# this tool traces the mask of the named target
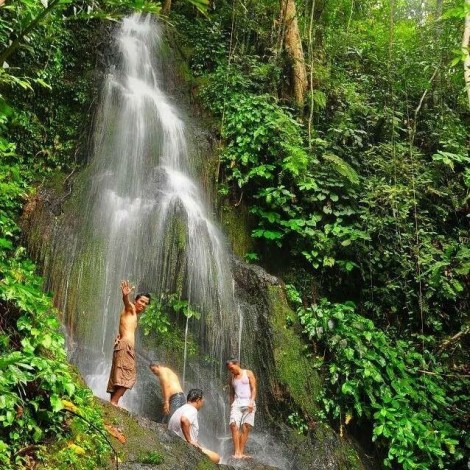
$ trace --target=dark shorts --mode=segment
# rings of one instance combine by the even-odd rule
[[[186,403],[186,398],[183,392],[179,392],[179,393],[174,394],[169,398],[170,410],[169,414],[164,416],[163,415],[162,423],[167,424],[175,411]]]
[[[170,405],[170,416],[179,408],[185,404],[186,404],[186,398],[183,392],[179,392],[179,393],[174,394],[170,397],[169,401]]]

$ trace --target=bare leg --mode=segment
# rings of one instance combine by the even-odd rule
[[[239,450],[241,455],[245,457],[246,457],[245,452],[244,454],[245,448],[245,446],[248,439],[249,434],[251,430],[251,425],[244,423],[241,427],[241,431],[239,435]]]
[[[215,452],[208,449],[204,448],[201,447],[201,451],[209,457],[212,462],[218,464],[220,461],[220,455]]]
[[[230,426],[232,434],[232,438],[234,447],[234,456],[235,458],[239,458],[241,457],[240,446],[240,436],[238,427],[236,423],[231,423]]]
[[[119,399],[123,396],[127,389],[124,387],[118,386],[116,386],[114,392],[112,392],[110,397],[110,401],[113,405],[118,406]]]

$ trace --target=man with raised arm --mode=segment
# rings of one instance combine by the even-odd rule
[[[149,368],[159,380],[162,392],[163,406],[163,413],[165,417],[164,421],[166,422],[178,408],[186,404],[186,398],[184,395],[178,376],[169,368],[164,366],[157,362],[150,364]]]
[[[137,294],[133,303],[129,299],[129,295],[134,289],[128,281],[121,281],[121,288],[124,307],[120,314],[119,332],[116,338],[114,346],[112,366],[107,388],[107,392],[111,394],[110,400],[113,405],[118,406],[119,399],[123,396],[125,392],[133,387],[136,381],[135,340],[135,333],[137,326],[137,321],[138,315],[142,313],[150,302],[150,295],[146,293]]]
[[[237,359],[229,359],[226,363],[227,368],[231,374],[229,381],[230,397],[230,403],[231,407],[229,423],[231,430],[234,449],[234,453],[233,457],[237,459],[246,458],[250,458],[245,453],[245,446],[250,432],[254,424],[254,418],[256,410],[256,402],[257,388],[256,379],[252,371],[247,369],[242,369]]]
[[[187,396],[187,404],[184,405],[177,409],[170,419],[168,426],[168,429],[187,441],[188,443],[193,445],[209,457],[211,461],[217,464],[220,462],[220,456],[215,452],[201,446],[198,441],[199,426],[198,423],[198,411],[204,406],[204,398],[202,390],[198,389],[191,389]]]

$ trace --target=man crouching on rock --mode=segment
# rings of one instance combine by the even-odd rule
[[[168,426],[168,429],[197,448],[209,457],[212,462],[216,464],[220,462],[220,456],[215,452],[201,446],[198,441],[199,426],[198,421],[198,411],[204,406],[204,398],[202,390],[198,389],[191,389],[187,396],[187,403],[176,410],[170,419]]]
[[[119,333],[116,338],[114,346],[112,366],[107,387],[107,392],[111,394],[110,400],[113,405],[118,406],[119,399],[123,396],[127,389],[131,389],[134,385],[136,381],[135,340],[135,331],[137,327],[137,318],[147,307],[151,299],[149,294],[137,294],[133,304],[129,299],[129,295],[134,288],[130,285],[129,281],[121,281],[121,288],[124,308],[120,314]]]

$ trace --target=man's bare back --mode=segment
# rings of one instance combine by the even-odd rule
[[[150,365],[150,368],[154,374],[158,377],[160,384],[162,392],[163,404],[163,412],[166,416],[170,411],[170,398],[175,395],[183,392],[178,376],[171,369],[160,364],[157,363]]]
[[[174,394],[182,392],[182,388],[180,384],[179,380],[176,374],[170,369],[166,367],[160,366],[160,373],[159,378],[160,384],[162,388],[163,393],[169,397]]]

